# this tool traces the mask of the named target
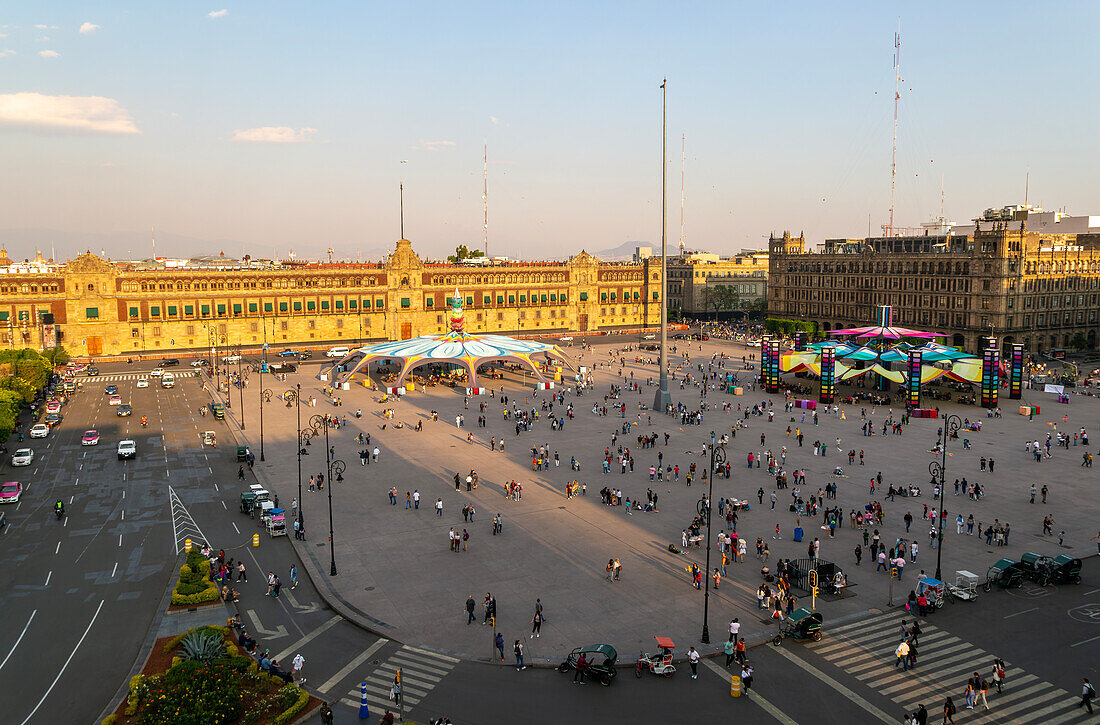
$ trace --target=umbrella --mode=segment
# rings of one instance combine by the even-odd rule
[[[359,717],[361,720],[365,720],[371,717],[367,700],[366,687],[366,683],[364,680],[361,684],[361,701],[359,713]]]

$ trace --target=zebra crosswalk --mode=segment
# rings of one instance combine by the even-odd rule
[[[404,707],[406,714],[426,697],[458,663],[459,659],[408,645],[403,645],[361,680],[366,682],[366,699],[371,707],[381,712],[386,708],[397,710],[396,706],[389,695],[398,671],[400,669]],[[360,705],[361,690],[358,684],[340,702],[357,709]]]
[[[952,697],[958,710],[956,721],[982,725],[988,723],[1029,723],[1041,720],[1046,725],[1056,725],[1078,720],[1081,712],[1075,707],[1077,700],[1068,692],[1042,680],[1007,661],[1003,693],[997,693],[990,676],[994,655],[922,619],[916,666],[907,671],[895,666],[895,650],[901,639],[902,621],[914,619],[894,611],[828,630],[823,640],[804,644],[812,652],[900,706],[904,712],[914,712],[922,702],[930,712],[939,712],[946,697]],[[967,680],[976,672],[985,677],[991,686],[987,694],[990,710],[984,710],[979,697],[974,710],[966,709],[964,694]]]
[[[87,383],[110,382],[135,381],[142,378],[148,379],[152,382],[159,379],[151,376],[146,372],[144,373],[136,373],[116,374],[100,375],[91,377],[77,378],[81,382]],[[181,370],[177,372],[173,370],[171,373],[176,379],[196,376],[197,373],[192,370]]]

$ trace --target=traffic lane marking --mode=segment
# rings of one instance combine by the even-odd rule
[[[281,661],[292,654],[295,650],[299,649],[326,631],[341,620],[340,615],[334,615],[330,619],[307,634],[277,654],[274,659]]]
[[[2,662],[0,662],[0,670],[4,667],[20,643],[23,637],[26,633],[37,612],[37,608],[32,612],[24,628],[9,652]]]
[[[22,723],[21,725],[26,725],[38,710],[52,691],[91,630],[101,610],[105,600],[101,600],[93,617],[82,636],[70,653],[68,658],[47,690],[31,712]]]
[[[1076,647],[1100,639],[1100,635],[1086,640],[1070,645],[1072,647]]]
[[[863,709],[873,717],[888,725],[894,725],[897,721],[897,717],[892,717],[879,708],[867,702],[852,690],[807,662],[789,653],[780,646],[773,649],[775,653],[791,662],[816,678]]]
[[[376,652],[388,643],[388,639],[382,638],[373,644],[353,659],[337,672],[319,688],[319,692],[326,694],[356,669],[360,666]]]
[[[758,694],[754,690],[750,689],[744,694],[751,700],[758,705],[767,713],[779,722],[785,725],[798,725],[795,721],[786,715],[771,703]],[[725,681],[731,676],[724,669],[711,660],[703,660],[703,664],[717,674]]]
[[[1020,615],[1035,611],[1038,611],[1038,607],[1025,610],[1008,615],[1003,618],[1006,619]]]

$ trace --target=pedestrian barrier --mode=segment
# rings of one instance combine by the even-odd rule
[[[254,547],[258,547],[259,545],[259,534],[254,534],[253,537],[252,546]]]
[[[731,686],[730,693],[731,697],[740,697],[742,694],[742,682],[740,676],[734,675],[731,678]]]

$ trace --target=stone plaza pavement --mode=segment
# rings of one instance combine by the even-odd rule
[[[762,579],[752,543],[759,535],[771,546],[771,560],[806,557],[807,541],[820,537],[822,558],[841,564],[853,585],[843,600],[817,599],[826,623],[888,605],[888,578],[865,559],[857,568],[852,551],[859,533],[844,525],[831,540],[817,521],[803,520],[806,541],[791,542],[796,515],[787,510],[791,489],[778,491],[780,505],[772,512],[768,496],[776,487],[765,467],[746,469],[746,453],[788,447],[786,470],[807,469],[803,498],[834,479],[839,485],[837,504],[846,512],[869,501],[868,480],[881,470],[884,486],[874,497],[885,505],[884,543],[906,537],[902,516],[909,510],[917,519],[932,500],[927,467],[941,420],[914,419],[901,436],[878,434],[890,408],[842,405],[846,420],[823,415],[816,427],[810,415],[782,413],[783,398],[748,389],[742,398],[711,390],[706,402],[716,405],[700,426],[681,426],[679,416],[648,415],[655,390],[644,382],[657,374],[657,365],[632,362],[639,353],[627,351],[624,376],[640,381],[640,392],[623,393],[628,419],[641,425],[617,440],[635,456],[635,472],[602,474],[600,460],[625,420],[590,412],[620,378],[618,366],[596,368],[594,392],[566,395],[576,417],[555,433],[544,414],[531,431],[516,435],[513,422],[502,420],[499,388],[524,407],[540,409],[549,394],[524,388],[518,376],[496,382],[497,397],[472,397],[466,410],[461,389],[435,387],[382,403],[380,393],[353,385],[338,408],[322,395],[315,364],[281,382],[264,375],[264,386],[277,395],[300,381],[303,425],[316,413],[347,415],[347,427],[329,432],[337,457],[347,462],[347,471],[332,491],[338,577],[329,577],[327,493],[303,493],[308,542],[295,542],[309,574],[337,610],[388,638],[476,659],[490,658],[492,633],[481,623],[486,592],[498,601],[497,627],[507,643],[525,637],[529,661],[556,661],[574,645],[611,642],[625,658],[653,645],[652,635],[670,635],[681,649],[700,642],[704,595],[688,584],[687,565],[704,565],[705,548],[678,555],[667,550],[690,522],[704,487],[685,487],[684,474],[692,460],[705,467],[699,452],[713,429],[719,436],[744,416],[736,407],[768,399],[779,406],[774,421],[752,416],[727,447],[733,477],[715,480],[714,496],[751,499],[753,506],[740,514],[738,532],[751,543],[745,563],[735,563],[709,601],[712,647],[720,648],[729,619],[739,616],[743,635],[759,634],[775,628],[758,614],[755,593]],[[1002,399],[1003,419],[988,418],[981,408],[946,404],[942,410],[982,420],[982,432],[964,433],[949,447],[947,481],[962,477],[983,483],[987,495],[979,502],[946,494],[949,522],[943,554],[943,577],[953,581],[956,568],[983,575],[995,560],[1032,550],[1051,555],[1096,547],[1098,508],[1094,491],[1099,468],[1081,468],[1082,446],[1054,450],[1053,457],[1036,464],[1023,447],[1026,440],[1085,427],[1096,447],[1100,400],[1074,395],[1071,405],[1057,405],[1052,395],[1033,394],[1044,412],[1032,420],[1017,415],[1015,402]],[[287,506],[297,494],[295,411],[276,399],[264,406],[264,461],[255,469]],[[916,522],[911,530],[921,549],[916,563],[909,561],[893,598],[901,601],[915,585],[918,570],[935,571],[935,550],[929,547],[928,522]],[[953,521],[959,511],[982,522],[1011,522],[1009,545],[988,547],[976,536],[956,535]],[[658,514],[602,506],[598,491],[605,485],[619,488],[632,500],[644,498],[648,486],[660,495]],[[679,345],[677,355],[689,351],[692,369],[718,351],[739,357],[754,351],[724,340]],[[246,431],[238,433],[258,452],[258,377],[253,374],[245,393]],[[649,482],[648,469],[659,453],[682,470],[680,482]],[[578,364],[590,367],[627,343],[612,340],[585,351],[570,347]],[[560,455],[561,465],[542,472],[531,471],[530,447],[545,443]],[[362,467],[354,437],[362,430],[380,450],[379,462]],[[701,393],[691,383],[681,390],[679,373],[670,387],[674,401],[696,409]],[[324,470],[323,436],[303,459],[303,478]],[[923,498],[883,500],[888,484],[919,484]],[[475,492],[455,492],[453,475],[477,469],[481,484]],[[449,552],[448,531],[470,531],[469,552]],[[541,638],[529,639],[536,597],[546,609]],[[1066,530],[1065,547],[1040,531],[1046,513],[1055,515],[1055,533]],[[1050,489],[1049,505],[1027,503],[1032,482]],[[567,500],[564,486],[575,478],[588,483],[587,496]],[[835,449],[838,436],[843,450],[864,450],[866,465],[851,465]],[[622,579],[608,583],[603,569],[612,556],[622,561]],[[641,450],[635,438],[653,430],[662,437],[657,449]],[[505,481],[523,483],[522,501],[503,498]],[[877,425],[877,435],[865,438],[860,431],[862,408]],[[469,594],[477,601],[477,624],[467,625],[464,603]],[[420,510],[404,509],[405,491],[421,492]],[[804,431],[804,447],[785,435],[788,424]],[[996,474],[979,471],[979,456],[996,460]],[[830,444],[826,458],[811,455],[815,439]],[[997,594],[990,594],[967,606],[997,607]],[[503,534],[491,535],[492,515],[503,514]],[[506,453],[489,451],[490,435],[506,442]],[[463,522],[462,507],[476,506],[476,521]],[[480,402],[486,404],[487,428],[477,428]],[[399,490],[398,506],[389,505],[387,491],[393,485]],[[568,468],[572,455],[582,464],[579,475]],[[833,479],[832,471],[839,463],[849,477]],[[382,419],[383,408],[396,408],[394,419]],[[444,501],[444,516],[434,513],[437,497]],[[467,428],[455,428],[457,414],[464,414]],[[236,390],[230,418],[239,415]],[[732,414],[720,410],[725,402],[735,403]],[[970,438],[974,448],[964,451],[961,438]],[[756,491],[765,490],[764,505],[758,505]],[[772,539],[777,522],[783,539]],[[721,559],[714,548],[711,567]]]

